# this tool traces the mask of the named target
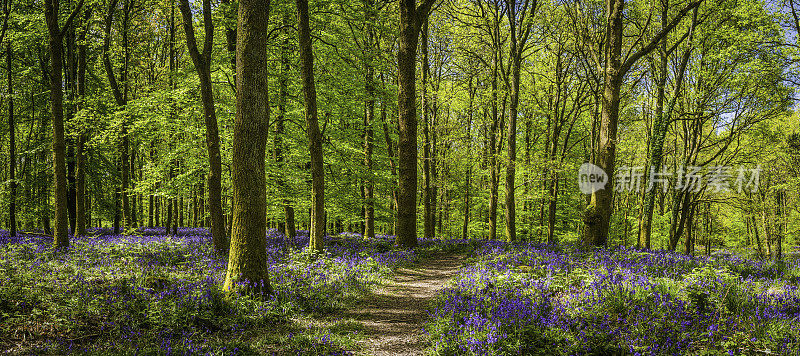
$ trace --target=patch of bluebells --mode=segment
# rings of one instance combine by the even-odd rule
[[[175,236],[167,236],[163,228],[142,228],[134,235],[114,235],[109,229],[89,229],[86,237],[72,238],[68,251],[52,251],[52,238],[34,233],[23,233],[11,239],[6,231],[0,229],[0,351],[43,353],[152,353],[173,355],[218,354],[236,354],[250,347],[245,343],[235,340],[254,328],[269,327],[285,322],[292,314],[334,311],[360,295],[397,266],[414,261],[419,257],[413,250],[393,249],[391,236],[381,236],[373,242],[357,236],[326,237],[326,252],[318,257],[299,252],[308,244],[308,231],[300,231],[292,242],[273,229],[267,232],[267,250],[270,282],[275,293],[259,298],[238,295],[228,298],[219,290],[225,276],[227,257],[214,255],[209,232],[202,228],[181,228]],[[338,352],[327,340],[319,340],[312,348]]]
[[[425,331],[430,337],[437,352],[447,354],[681,354],[702,352],[706,350],[736,354],[766,351],[792,355],[800,352],[800,293],[796,282],[788,277],[800,270],[800,260],[777,263],[750,260],[734,255],[693,257],[665,251],[644,252],[625,248],[586,250],[569,246],[560,248],[534,244],[512,244],[488,241],[477,248],[471,261],[439,295],[429,311],[430,319]]]

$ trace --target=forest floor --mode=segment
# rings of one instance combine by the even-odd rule
[[[432,300],[443,287],[447,281],[453,278],[463,264],[464,256],[459,254],[439,253],[423,259],[419,263],[398,269],[384,285],[344,315],[362,324],[365,338],[361,340],[362,348],[360,352],[367,355],[424,355],[428,343],[423,331],[424,324],[428,319],[427,310]]]

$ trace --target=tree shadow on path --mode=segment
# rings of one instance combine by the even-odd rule
[[[345,316],[360,322],[364,327],[365,338],[362,342],[361,354],[372,355],[424,355],[427,344],[422,329],[427,318],[427,308],[439,290],[443,288],[446,282],[454,276],[462,265],[463,256],[455,254],[438,254],[426,258],[415,265],[398,269],[391,279],[385,282],[385,287],[377,290],[352,310],[348,311]]]

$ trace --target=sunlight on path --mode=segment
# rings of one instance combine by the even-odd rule
[[[462,265],[461,260],[462,256],[441,254],[428,258],[409,268],[398,269],[396,273],[383,289],[377,291],[348,315],[364,325],[366,339],[362,341],[364,355],[424,355],[426,344],[422,329],[427,316],[426,309],[433,298],[449,279],[453,277]]]

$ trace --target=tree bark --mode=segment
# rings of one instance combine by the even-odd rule
[[[471,190],[472,162],[469,162],[466,177],[465,188],[464,195],[465,193],[464,208],[464,218],[462,228],[462,239],[467,240],[469,237],[469,233],[468,229],[470,218],[470,198]],[[473,123],[473,102],[475,93],[473,89],[473,78],[470,76],[468,92],[469,95],[468,120],[466,127],[466,133],[467,151],[470,152],[472,148],[471,127]]]
[[[212,238],[215,250],[218,254],[222,254],[229,248],[225,228],[225,221],[222,206],[221,182],[222,170],[221,165],[220,142],[210,74],[214,30],[212,18],[211,0],[203,0],[203,18],[205,34],[204,45],[202,53],[198,50],[194,30],[193,19],[188,0],[181,0],[179,4],[183,20],[183,25],[186,36],[187,46],[199,78],[206,130],[206,142],[209,164],[209,173],[207,178],[209,195],[208,202],[211,219]],[[240,10],[239,15],[243,15]]]
[[[623,27],[623,10],[626,0],[606,0],[606,26],[605,61],[603,71],[603,88],[600,127],[598,142],[595,152],[594,163],[611,177],[614,175],[620,102],[620,93],[624,78],[629,69],[643,56],[654,50],[663,38],[677,25],[687,12],[699,5],[701,0],[693,2],[683,9],[679,13],[667,26],[660,29],[650,42],[626,58],[622,59]],[[614,180],[610,178],[605,187],[592,193],[583,218],[584,224],[583,243],[588,246],[606,246],[611,215],[613,210],[613,202]]]
[[[278,186],[285,191],[287,190],[287,184],[283,175],[285,171],[285,159],[283,154],[285,147],[283,140],[285,133],[285,118],[288,93],[288,83],[290,72],[290,67],[288,55],[289,47],[289,39],[287,35],[284,39],[281,49],[281,74],[279,84],[278,116],[276,122],[276,127],[274,147],[275,157],[279,170],[279,179]],[[296,230],[294,218],[294,208],[290,199],[283,199],[284,220],[284,234],[287,241],[293,241],[296,235]],[[285,25],[289,25],[288,12],[283,19]]]
[[[76,7],[66,21],[63,29],[59,25],[59,0],[46,0],[44,10],[48,31],[50,59],[50,95],[53,130],[52,144],[53,160],[55,202],[55,222],[54,245],[55,249],[65,249],[69,247],[67,203],[67,187],[65,154],[66,148],[64,135],[62,76],[62,57],[64,29],[68,28],[77,13],[84,3],[80,0]]]
[[[16,190],[17,186],[15,173],[16,165],[16,149],[15,126],[14,109],[13,72],[12,68],[13,60],[13,53],[10,38],[6,47],[6,56],[8,96],[8,118],[9,140],[9,208],[9,220],[8,225],[10,237],[15,237],[17,232],[16,213]],[[8,12],[7,3],[5,12],[8,17]]]
[[[422,101],[423,123],[423,134],[424,138],[423,149],[423,171],[424,177],[423,198],[424,212],[423,217],[424,237],[430,239],[435,237],[435,209],[436,197],[433,191],[432,174],[432,168],[430,122],[430,101],[428,95],[429,60],[428,55],[428,21],[424,21],[420,35],[422,43],[420,45],[422,60]]]
[[[781,190],[777,190],[775,193],[776,204],[775,211],[775,245],[773,249],[773,260],[778,261],[782,260],[782,250],[783,236],[786,230],[785,225],[786,218],[784,215],[785,191]]]
[[[520,68],[522,57],[530,31],[532,21],[525,21],[527,10],[532,18],[537,4],[534,0],[532,5],[524,1],[519,11],[515,0],[511,0],[508,9],[510,32],[511,88],[511,100],[509,110],[509,120],[507,138],[508,139],[506,173],[506,195],[505,200],[506,206],[505,223],[506,237],[508,241],[512,242],[516,241],[516,210],[515,187],[516,159],[516,138],[520,83],[521,72]]]
[[[491,81],[492,95],[492,122],[490,126],[489,141],[490,186],[489,223],[489,240],[495,240],[497,233],[497,208],[499,197],[499,169],[498,154],[503,144],[498,145],[498,130],[501,130],[503,125],[500,121],[498,114],[499,103],[498,96],[499,54],[500,49],[493,50],[492,67],[492,77]]]
[[[270,0],[239,0],[236,57],[237,64],[236,89],[236,114],[234,128],[231,177],[232,181],[233,209],[233,218],[229,259],[224,286],[225,292],[238,288],[237,284],[242,282],[252,295],[258,292],[269,295],[272,291],[268,276],[268,263],[266,253],[266,192],[265,161],[267,138],[266,134],[269,124],[268,65],[264,58],[264,50],[268,44],[268,32]]]
[[[671,121],[671,116],[677,101],[688,61],[692,50],[691,45],[693,32],[697,19],[697,12],[695,8],[692,26],[689,33],[689,41],[690,45],[683,54],[675,81],[676,85],[673,95],[667,106],[666,112],[664,109],[665,89],[667,77],[667,54],[666,41],[662,42],[659,67],[659,75],[657,83],[657,91],[655,120],[652,128],[650,155],[647,166],[652,170],[656,171],[661,168],[663,156],[663,147],[668,128]],[[637,242],[637,248],[650,249],[653,210],[655,201],[655,185],[645,193],[640,232]],[[667,27],[667,6],[665,5],[662,15],[662,28]]]
[[[322,139],[318,124],[318,120],[315,83],[314,82],[313,54],[311,41],[307,0],[296,0],[298,19],[298,30],[299,52],[306,113],[305,113],[311,163],[312,187],[312,201],[310,238],[308,248],[320,252],[323,248],[323,238],[325,226],[324,193],[324,181]]]
[[[366,103],[364,143],[365,165],[368,176],[364,183],[365,195],[365,232],[364,236],[371,239],[375,239],[374,202],[373,158],[374,133],[373,126],[375,111],[375,101],[373,57],[375,36],[373,26],[374,17],[373,0],[365,0],[365,20],[367,36],[365,52],[365,81]]]
[[[398,119],[399,125],[398,158],[399,173],[398,177],[397,212],[397,231],[396,244],[405,247],[417,247],[417,242],[416,202],[417,186],[417,128],[416,105],[416,79],[415,74],[418,37],[422,23],[426,21],[431,7],[436,0],[426,0],[418,7],[415,0],[400,0],[400,32],[397,58],[398,62]]]
[[[87,221],[86,216],[86,203],[87,199],[85,177],[86,168],[85,149],[85,142],[87,138],[87,133],[82,129],[78,134],[75,153],[76,167],[76,224],[75,236],[82,236],[86,234]],[[84,26],[81,32],[79,40],[78,59],[77,87],[78,97],[78,111],[82,110],[84,105],[86,81],[85,75],[87,70],[86,55],[87,46],[85,42],[87,33],[90,25],[89,19],[91,15],[91,11],[85,11],[83,20]]]

